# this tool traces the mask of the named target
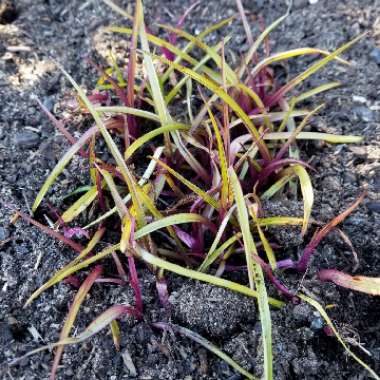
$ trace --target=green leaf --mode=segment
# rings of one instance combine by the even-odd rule
[[[133,21],[133,16],[132,16],[123,9],[110,0],[102,0],[102,1],[115,11],[117,13],[118,13],[124,17],[132,21]]]
[[[270,244],[265,235],[261,227],[258,219],[256,214],[256,210],[252,209],[250,209],[250,213],[255,224],[261,241],[265,252],[269,263],[273,271],[277,268],[277,267],[275,255]]]
[[[155,129],[141,136],[134,141],[127,149],[125,153],[125,160],[127,160],[132,156],[135,151],[141,147],[141,146],[155,137],[159,136],[161,134],[168,132],[182,130],[187,130],[191,127],[185,124],[175,123],[171,123],[173,124],[168,124],[161,127]]]
[[[121,114],[119,113],[137,116],[143,118],[150,120],[159,122],[160,118],[155,114],[154,113],[138,109],[124,106],[105,106],[101,107],[96,107],[94,108],[96,112],[101,113],[108,114]]]
[[[341,85],[341,83],[339,82],[329,82],[316,87],[299,95],[295,98],[295,102],[298,103],[311,97],[318,94],[329,90],[333,88],[335,88]]]
[[[208,283],[228,289],[248,296],[258,298],[258,292],[240,284],[214,276],[210,275],[186,268],[176,264],[171,263],[158,257],[153,255],[147,251],[137,244],[136,248],[136,252],[137,256],[147,263],[191,279],[197,280]],[[285,305],[283,302],[269,297],[268,300],[269,304],[276,307],[281,307]]]
[[[165,48],[170,51],[183,60],[189,63],[193,66],[195,66],[199,68],[212,78],[215,80],[220,80],[220,75],[213,70],[203,65],[193,57],[189,55],[183,50],[182,50],[168,42],[153,35],[147,33],[146,36],[147,40],[157,46]],[[118,27],[112,26],[107,28],[107,30],[118,33],[128,34],[128,35],[132,34],[132,28]],[[209,55],[210,59],[212,57]]]
[[[144,66],[146,70],[148,77],[151,89],[155,107],[156,111],[159,116],[161,124],[164,125],[172,123],[171,118],[166,106],[157,75],[152,58],[150,55],[150,50],[147,35],[145,28],[142,4],[141,0],[137,0],[136,3],[141,20],[139,27],[139,35],[142,49],[144,53]]]
[[[249,281],[251,290],[255,287],[258,293],[258,303],[261,323],[264,354],[264,376],[266,380],[273,380],[273,375],[272,341],[271,324],[271,319],[268,302],[268,298],[262,269],[258,263],[253,259],[253,255],[257,255],[257,251],[250,229],[248,213],[243,193],[237,176],[234,170],[230,167],[229,174],[237,208],[238,220],[242,232],[246,257]]]
[[[115,347],[117,351],[121,351],[120,350],[121,333],[120,328],[118,322],[115,320],[113,320],[110,325],[112,335]]]
[[[154,57],[163,62],[169,66],[171,66],[176,70],[189,77],[193,79],[202,85],[207,88],[218,97],[228,104],[228,105],[244,123],[252,135],[254,140],[256,141],[261,153],[264,158],[269,160],[271,156],[267,147],[262,140],[260,135],[255,126],[249,117],[232,97],[226,92],[216,83],[194,71],[190,69],[171,61],[167,60],[166,58],[154,55]]]
[[[129,212],[122,199],[120,195],[114,182],[113,178],[110,173],[105,170],[101,169],[98,165],[97,168],[105,180],[109,189],[110,190],[115,203],[115,207],[117,208],[119,215],[119,216],[122,221],[124,217],[129,214]]]
[[[182,87],[185,83],[189,83],[190,79],[189,78],[185,76],[185,77],[181,78],[178,82],[170,91],[165,97],[165,100],[167,104],[169,104],[179,92]],[[203,68],[205,64],[209,61],[211,57],[209,55],[205,55],[198,63],[199,64],[194,65],[193,69],[195,72],[204,71]],[[217,52],[219,51],[223,44],[219,43],[217,45],[212,48]],[[229,40],[229,38],[226,38],[223,41],[225,45]]]
[[[258,219],[258,223],[261,227],[266,226],[264,227],[271,226],[294,225],[302,225],[304,220],[303,218],[292,217],[284,216],[275,216],[277,217],[260,218]]]
[[[295,175],[294,172],[287,174],[282,171],[283,176],[271,185],[260,197],[261,200],[268,200],[281,190],[290,180],[294,178]]]
[[[214,49],[210,47],[198,38],[193,36],[185,31],[171,26],[162,24],[158,24],[158,26],[163,28],[184,38],[193,43],[201,49],[205,51],[207,55],[208,55],[213,59],[220,70],[222,66],[222,62],[221,58]],[[229,84],[233,84],[237,82],[237,77],[235,73],[227,63],[225,67],[227,79]]]
[[[215,260],[226,250],[242,237],[242,234],[239,232],[228,239],[222,244],[217,248],[212,250],[210,249],[202,264],[199,268],[200,273],[201,272],[205,272],[210,265],[212,265]]]
[[[172,175],[175,177],[186,186],[205,201],[205,202],[209,204],[216,209],[220,208],[219,207],[219,202],[212,197],[204,191],[181,175],[173,169],[171,168],[163,162],[157,159],[157,163],[164,168]]]
[[[288,7],[287,12],[282,16],[276,20],[263,31],[250,48],[244,59],[243,65],[242,66],[239,70],[238,75],[239,79],[241,79],[247,67],[256,53],[258,49],[267,36],[283,21],[285,20],[285,19],[289,14],[291,6],[291,2]]]
[[[318,71],[341,54],[352,46],[369,33],[365,32],[365,33],[361,34],[352,40],[345,44],[340,47],[326,57],[313,64],[302,73],[297,76],[291,80],[279,90],[278,90],[274,96],[278,97],[282,97],[286,93],[295,87],[313,74]]]
[[[84,211],[96,198],[98,194],[97,187],[93,186],[83,195],[71,206],[61,215],[62,219],[65,223],[69,223],[70,222]]]
[[[97,129],[93,127],[86,131],[77,142],[70,147],[70,148],[59,161],[50,174],[43,185],[38,194],[32,206],[33,213],[38,207],[49,189],[73,157],[83,146],[97,131]]]
[[[98,128],[102,135],[111,153],[115,160],[124,179],[127,184],[132,200],[134,206],[137,212],[137,217],[138,225],[144,225],[144,216],[142,211],[143,209],[140,204],[140,202],[136,194],[134,177],[129,170],[125,162],[123,157],[105,126],[101,118],[87,97],[84,92],[71,76],[61,67],[60,68],[61,70],[66,77],[72,85],[77,91],[81,99],[90,112],[94,119]]]
[[[257,64],[250,73],[251,76],[254,77],[265,67],[275,62],[276,62],[288,59],[292,57],[307,55],[314,54],[320,54],[326,56],[330,55],[331,53],[327,51],[321,49],[313,48],[299,48],[283,52],[277,53],[264,59]],[[343,59],[335,56],[335,59],[342,63],[350,65],[349,63]]]
[[[303,197],[304,211],[304,219],[302,229],[302,235],[306,235],[305,234],[307,230],[310,217],[314,201],[314,196],[312,184],[309,176],[306,170],[303,166],[299,165],[292,166],[295,173],[298,177],[300,181],[300,184]]]
[[[61,281],[70,275],[82,269],[87,267],[91,264],[100,260],[112,254],[116,250],[120,248],[120,244],[108,247],[97,254],[88,258],[80,263],[77,263],[77,260],[74,261],[55,273],[55,275],[48,281],[32,294],[25,304],[25,306],[29,305],[30,303],[44,291],[57,283]],[[86,256],[88,253],[86,251]]]
[[[212,244],[204,260],[198,270],[204,273],[207,269],[219,255],[221,251],[217,250],[217,247],[224,233],[226,227],[232,215],[236,208],[236,206],[232,206],[228,211],[221,222],[216,235]],[[219,251],[216,253],[214,252]]]
[[[156,167],[157,163],[155,159],[158,159],[162,154],[164,150],[164,147],[160,146],[162,147],[157,147],[153,156],[153,160],[152,158],[148,165],[148,166],[140,180],[139,179],[138,185],[141,187],[145,185],[153,173]],[[84,227],[84,229],[87,229],[101,222],[111,216],[118,211],[116,206],[98,218]],[[127,194],[123,199],[123,203],[128,203],[131,199],[131,195]]]
[[[222,180],[221,197],[221,201],[222,207],[227,207],[228,200],[229,196],[229,181],[226,156],[224,148],[224,144],[217,124],[214,116],[211,110],[205,102],[210,117],[214,132],[217,143],[219,162],[221,173]]]
[[[85,186],[81,186],[76,189],[63,197],[62,200],[65,200],[72,196],[85,192],[89,191],[92,187],[91,185],[83,185]]]
[[[150,223],[146,225],[140,229],[135,233],[135,239],[137,240],[153,232],[166,227],[179,224],[192,223],[200,223],[209,224],[209,221],[201,215],[193,213],[177,213],[179,214],[174,214],[155,221]]]
[[[235,17],[236,16],[233,16],[226,19],[221,20],[221,21],[214,24],[207,28],[198,35],[197,34],[197,39],[200,41],[209,34],[227,25],[233,21]],[[173,66],[168,68],[165,72],[161,77],[161,82],[164,84],[168,79],[170,75],[174,70]],[[194,48],[195,44],[195,43],[191,41],[181,50],[184,52],[188,52],[192,50]],[[179,63],[180,63],[182,57],[178,56],[177,56],[174,62]]]

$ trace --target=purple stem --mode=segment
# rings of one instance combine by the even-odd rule
[[[265,263],[260,257],[256,255],[252,255],[253,259],[260,265],[270,281],[277,289],[280,292],[294,304],[299,303],[299,298],[290,291],[279,279],[275,277],[269,264]]]
[[[291,158],[287,159],[275,160],[268,164],[259,174],[258,182],[261,183],[265,181],[273,172],[282,167],[289,164],[298,164],[313,170],[313,167],[312,167],[308,164],[300,160],[294,159],[289,159]]]
[[[128,260],[130,277],[130,283],[133,289],[135,294],[136,304],[136,310],[138,313],[138,318],[141,319],[142,317],[143,310],[143,306],[141,290],[139,284],[137,273],[133,256],[128,256]]]
[[[296,269],[297,267],[297,262],[295,262],[291,259],[283,259],[285,260],[277,261],[277,269]]]

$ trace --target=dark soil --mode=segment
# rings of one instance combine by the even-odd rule
[[[99,1],[18,0],[14,2],[0,1],[0,151],[0,364],[45,343],[56,341],[75,290],[70,285],[60,284],[47,291],[30,306],[22,308],[26,298],[56,270],[73,257],[73,253],[34,228],[23,223],[9,225],[11,213],[7,205],[27,211],[44,179],[68,146],[63,137],[56,132],[36,105],[35,95],[50,109],[57,110],[57,104],[73,94],[52,60],[56,59],[85,87],[92,88],[97,74],[84,60],[90,55],[102,64],[110,39],[101,35],[100,28],[119,19]],[[327,103],[323,113],[314,119],[313,128],[327,132],[365,135],[365,143],[355,146],[333,146],[311,143],[302,145],[303,155],[314,158],[312,163],[317,170],[314,180],[317,198],[313,218],[326,222],[351,203],[364,187],[368,189],[368,196],[361,208],[343,223],[342,228],[357,249],[360,264],[356,273],[379,276],[380,260],[380,152],[379,139],[380,123],[380,0],[320,0],[313,4],[306,0],[295,0],[291,15],[273,34],[271,39],[274,51],[305,46],[333,49],[366,30],[373,32],[345,55],[354,64],[350,67],[332,65],[308,81],[306,88],[331,80],[340,80],[344,86],[314,100]],[[58,379],[240,379],[227,365],[188,339],[151,329],[149,322],[169,319],[157,300],[153,276],[143,267],[138,270],[143,286],[145,322],[122,321],[122,345],[120,353],[115,351],[109,331],[103,331],[86,343],[66,348]],[[173,303],[171,320],[200,333],[222,348],[247,369],[260,376],[262,362],[259,327],[253,300],[169,275],[168,279]],[[335,339],[323,334],[323,323],[318,314],[305,305],[290,305],[280,311],[273,310],[275,371],[276,379],[366,379],[367,372],[346,355]],[[354,344],[352,349],[380,373],[380,299],[355,293],[328,284],[321,284],[313,278],[316,268],[336,267],[349,272],[353,271],[353,258],[350,250],[337,233],[332,233],[321,245],[302,286],[324,304],[338,304],[330,313],[343,336]],[[77,326],[79,332],[97,315],[114,303],[133,303],[133,294],[129,287],[96,285],[80,314]],[[195,34],[208,25],[236,12],[234,0],[206,0],[185,23],[187,30]],[[1,379],[48,379],[52,355],[46,351],[0,373]],[[49,196],[52,203],[60,207],[63,194],[87,182],[82,161],[78,158],[73,161]],[[182,13],[191,1],[145,0],[147,23],[157,20],[173,23],[173,19]],[[246,0],[245,4],[251,18],[261,14],[268,24],[285,12],[284,1]],[[230,47],[235,56],[247,48],[243,29],[237,21],[224,33],[235,33]],[[310,58],[277,67],[285,75],[290,76],[304,68]],[[299,276],[283,275],[288,285],[295,290],[301,285]],[[285,250],[287,255],[296,257],[300,248],[291,243]],[[254,32],[258,33],[257,22],[251,21]],[[130,9],[132,1],[119,1]],[[220,40],[221,34],[215,34],[212,41]],[[130,356],[137,373],[128,362]],[[118,41],[120,55],[123,41]]]

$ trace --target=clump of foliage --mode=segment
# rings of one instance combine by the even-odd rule
[[[362,137],[337,135],[304,131],[311,118],[321,109],[321,105],[310,111],[299,106],[302,101],[339,85],[334,81],[300,94],[296,92],[297,86],[334,59],[340,64],[350,64],[338,56],[359,40],[361,35],[331,53],[317,48],[300,48],[271,55],[267,36],[287,17],[288,13],[269,26],[254,41],[240,0],[237,4],[250,47],[238,67],[232,68],[224,58],[229,36],[214,46],[208,46],[204,41],[207,35],[235,21],[235,16],[213,25],[194,37],[182,29],[186,17],[198,3],[189,8],[176,26],[157,25],[170,36],[163,39],[151,33],[145,25],[141,0],[137,0],[133,17],[108,0],[103,1],[133,22],[131,27],[108,27],[110,31],[131,37],[127,71],[120,68],[116,62],[109,68],[96,67],[102,72],[96,89],[88,96],[62,67],[63,72],[78,94],[78,110],[96,123],[77,139],[47,110],[43,109],[72,145],[50,174],[37,196],[32,208],[35,213],[52,186],[74,155],[79,154],[88,161],[90,185],[75,191],[77,200],[61,214],[55,211],[55,229],[43,225],[19,211],[18,215],[68,245],[78,253],[77,257],[56,273],[27,300],[27,305],[47,289],[65,279],[80,286],[71,306],[58,342],[47,347],[57,347],[51,377],[54,378],[65,344],[80,343],[109,325],[117,348],[120,344],[120,334],[117,319],[127,314],[140,319],[143,315],[143,303],[135,261],[144,262],[156,277],[158,296],[164,307],[168,306],[168,294],[165,271],[226,288],[257,299],[262,331],[264,358],[264,379],[273,379],[270,307],[280,308],[287,302],[307,302],[316,308],[349,354],[377,378],[376,374],[349,349],[338,333],[321,305],[310,297],[287,288],[279,278],[286,269],[298,270],[301,276],[307,270],[311,257],[320,241],[359,205],[363,195],[343,213],[316,232],[298,260],[277,257],[270,227],[299,226],[303,237],[314,222],[311,217],[314,200],[312,182],[310,178],[311,165],[300,158],[298,142],[302,140],[321,140],[331,144],[359,143]],[[114,305],[99,316],[79,336],[69,337],[81,305],[94,283],[101,279],[124,286],[129,282],[135,293],[135,305]],[[380,280],[344,274],[333,269],[320,271],[319,279],[378,296]],[[303,72],[284,84],[277,80],[270,64],[303,55],[323,56]],[[284,215],[265,217],[263,203],[274,199],[303,198],[303,217]],[[208,348],[250,379],[255,378],[217,348],[193,331],[157,320],[152,326],[164,330],[171,329],[192,339]],[[227,280],[224,274],[243,265],[248,275],[248,285]],[[113,278],[102,278],[101,260],[113,258],[117,272]],[[73,228],[72,223],[89,207],[97,218],[85,226]],[[118,219],[117,241],[97,252],[98,245],[111,229],[115,239],[115,215]],[[101,139],[113,157],[109,162],[103,161],[96,152]],[[265,281],[271,282],[279,293],[269,297]],[[82,284],[76,276],[81,270],[90,270]],[[88,236],[88,244],[84,247],[74,239]],[[135,174],[142,169],[144,174]]]

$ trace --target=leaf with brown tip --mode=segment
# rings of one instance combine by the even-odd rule
[[[322,281],[331,281],[340,286],[353,290],[369,294],[375,296],[380,296],[380,277],[370,277],[357,275],[353,276],[349,274],[333,269],[326,269],[318,272],[318,278]]]

